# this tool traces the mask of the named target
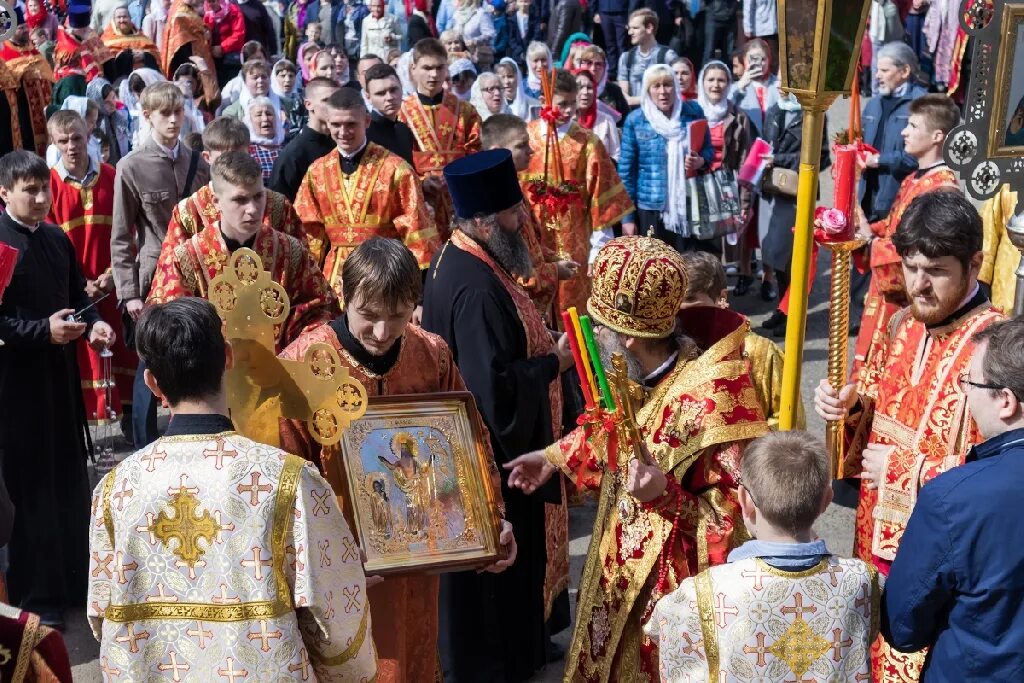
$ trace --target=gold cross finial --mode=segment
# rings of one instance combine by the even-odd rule
[[[367,392],[359,381],[351,377],[334,348],[324,343],[312,344],[302,361],[286,361],[276,358],[277,328],[286,321],[290,310],[290,300],[284,288],[272,280],[258,255],[250,249],[243,248],[235,251],[223,273],[211,282],[209,298],[225,323],[225,335],[233,347],[235,364],[227,373],[226,384],[232,419],[239,432],[256,440],[273,445],[279,444],[278,421],[280,417],[306,421],[311,435],[321,446],[339,443],[344,428],[366,412]]]
[[[193,569],[207,549],[198,544],[198,539],[204,539],[207,547],[212,544],[216,536],[219,526],[208,510],[198,516],[199,501],[193,494],[182,488],[171,499],[169,505],[174,514],[170,515],[162,509],[155,519],[149,530],[181,560]],[[170,539],[178,539],[177,548],[170,548]]]

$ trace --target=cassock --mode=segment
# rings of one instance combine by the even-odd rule
[[[275,162],[269,188],[282,194],[290,201],[294,202],[305,175],[308,170],[316,160],[338,148],[331,136],[314,130],[306,125],[296,136],[285,145]]]
[[[244,245],[224,238],[217,222],[183,242],[173,244],[164,240],[147,303],[162,303],[186,296],[208,297],[212,281],[223,273],[232,253],[240,247],[250,247],[262,260],[264,269],[271,274],[272,279],[283,286],[290,300],[290,310],[284,322],[274,327],[278,352],[296,339],[303,332],[319,324],[334,319],[339,312],[338,299],[326,282],[302,242],[295,238],[278,232],[264,223],[250,241]]]
[[[101,480],[94,493],[90,530],[91,566],[87,615],[94,635],[100,642],[100,664],[105,680],[304,680],[363,683],[375,680],[376,666],[365,584],[358,547],[323,478],[302,458],[238,435],[227,417],[214,414],[174,415],[163,437],[127,458]]]
[[[137,30],[130,33],[122,33],[116,28],[112,19],[101,36],[101,41],[113,55],[111,71],[115,79],[128,76],[137,68],[142,67],[160,70],[160,54],[158,46],[144,34]],[[140,53],[142,57],[141,64],[136,65],[134,53]]]
[[[619,176],[613,161],[598,138],[592,133],[573,122],[559,131],[558,142],[563,164],[563,177],[577,186],[583,205],[570,208],[568,216],[556,218],[548,216],[529,190],[530,183],[545,179],[546,122],[539,119],[528,123],[529,140],[533,154],[528,168],[520,176],[522,183],[528,188],[524,195],[541,228],[541,243],[563,259],[572,260],[582,265],[575,278],[559,282],[555,305],[558,312],[574,306],[583,311],[590,291],[590,279],[587,272],[593,232],[610,227],[635,209]]]
[[[84,602],[89,538],[82,523],[89,511],[89,485],[84,438],[84,418],[74,344],[51,344],[49,316],[62,309],[84,310],[90,303],[84,291],[85,281],[78,267],[73,246],[58,226],[42,223],[32,232],[5,213],[0,216],[0,240],[19,250],[18,263],[0,307],[0,403],[0,449],[3,453],[4,478],[16,511],[10,550],[10,566],[6,575],[10,602],[32,611],[51,611]],[[94,307],[81,313],[88,326],[86,337],[100,317]]]
[[[220,212],[214,202],[214,194],[211,183],[207,183],[194,193],[176,204],[171,216],[164,242],[175,245],[212,226],[219,220]],[[280,232],[297,238],[301,241],[303,237],[302,226],[292,204],[284,195],[269,189],[266,192],[266,202],[263,219],[263,224]]]
[[[846,422],[850,461],[843,471],[857,473],[862,450],[870,443],[895,447],[888,457],[878,489],[861,488],[857,510],[854,555],[875,564],[883,574],[887,574],[912,511],[917,490],[943,472],[963,463],[969,448],[982,440],[958,378],[967,371],[974,349],[973,336],[1002,317],[978,288],[961,309],[940,323],[929,327],[915,319],[908,308],[895,313],[887,333],[880,336],[869,352],[869,363],[863,367],[858,383],[860,399]],[[875,681],[917,682],[926,653],[904,654],[891,649],[882,639],[876,640],[872,654]]]
[[[111,271],[110,237],[112,231],[114,167],[102,163],[98,172],[90,172],[82,183],[68,176],[62,177],[59,168],[50,169],[52,204],[48,219],[61,228],[73,245],[79,267],[86,280],[95,280],[103,274]],[[109,359],[114,387],[105,387],[104,360],[82,337],[77,342],[77,360],[81,376],[81,387],[86,417],[90,424],[102,425],[119,419],[123,412],[123,404],[131,402],[133,385],[138,358],[134,350],[127,347],[121,335],[109,349],[113,356]],[[111,294],[96,305],[102,319],[113,323],[121,319],[115,296]]]
[[[550,348],[551,337],[528,295],[472,240],[457,230],[435,258],[428,275],[424,304],[423,327],[445,338],[489,429],[493,452],[499,465],[550,443],[561,420],[561,400],[558,357],[551,352],[539,353],[537,349]],[[513,524],[519,554],[515,564],[501,575],[465,573],[446,575],[441,584],[441,653],[446,681],[522,681],[545,663],[544,594],[547,558],[544,502],[560,502],[559,482],[550,481],[543,493],[527,496],[517,489],[509,489],[503,472],[502,485],[508,520]]]
[[[386,355],[377,356],[370,355],[349,331],[346,318],[343,313],[339,319],[305,333],[280,354],[281,359],[296,361],[304,359],[306,351],[313,344],[324,343],[336,349],[351,376],[363,384],[369,396],[465,391],[465,385],[448,347],[441,338],[412,325],[408,326],[404,335]],[[413,573],[391,577],[369,589],[374,639],[378,652],[378,683],[417,683],[433,680],[437,668],[438,610],[439,576]],[[284,449],[315,462],[332,487],[348,520],[355,522],[349,495],[348,475],[338,446],[322,447],[311,438],[304,421],[283,420],[281,431],[281,444]]]
[[[400,157],[411,166],[414,164],[413,152],[415,140],[409,127],[401,121],[393,121],[375,110],[370,113],[371,122],[367,130],[367,140],[383,147],[392,153]]]
[[[48,136],[46,128],[46,108],[50,103],[54,78],[53,71],[44,57],[31,45],[17,46],[10,41],[5,41],[0,52],[0,60],[20,84],[20,89],[17,95],[17,107],[11,111],[16,114],[17,122],[12,128],[12,140],[15,148],[21,148],[36,152],[39,156],[44,156],[48,142]],[[14,130],[20,130],[20,141],[15,135]]]
[[[461,101],[454,93],[443,92],[434,97],[414,94],[404,99],[398,119],[408,125],[412,132],[415,140],[413,155],[415,169],[420,178],[441,177],[443,169],[448,163],[480,150],[480,129],[482,122],[478,112],[470,103]],[[426,198],[434,211],[437,228],[442,240],[448,237],[453,214],[451,200],[447,192],[442,189],[438,192],[431,191]]]
[[[438,245],[438,235],[427,209],[417,177],[411,166],[379,145],[367,141],[364,147],[349,158],[342,157],[340,151],[328,154],[314,162],[307,173],[296,198],[296,211],[301,221],[309,249],[329,283],[340,296],[342,267],[346,259],[359,244],[374,236],[399,239],[410,249],[423,270],[427,267]]]
[[[857,254],[857,265],[862,272],[870,270],[871,276],[855,347],[852,377],[856,380],[862,369],[869,361],[869,351],[887,332],[890,320],[900,309],[909,303],[902,270],[902,260],[892,244],[892,238],[905,212],[917,197],[932,191],[959,191],[958,179],[952,170],[942,164],[937,167],[916,171],[903,180],[888,216],[870,225],[874,238],[870,244],[868,254]]]
[[[178,66],[189,61],[190,56],[200,56],[211,68],[215,63],[211,52],[210,38],[202,16],[198,14],[182,0],[174,0],[169,10],[161,52],[161,69],[165,75],[172,75]]]

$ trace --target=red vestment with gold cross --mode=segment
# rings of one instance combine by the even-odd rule
[[[54,74],[48,62],[32,45],[19,47],[6,40],[0,49],[0,59],[18,82],[22,91],[19,95],[24,96],[31,122],[35,151],[39,156],[45,156],[48,139],[46,127],[46,107],[50,104]],[[25,131],[21,131],[21,139],[15,139],[15,147],[23,146]],[[12,120],[18,117],[18,107],[12,107]]]
[[[329,283],[341,297],[341,267],[353,250],[366,240],[376,236],[400,240],[411,250],[421,268],[426,269],[439,244],[437,231],[427,208],[416,174],[407,162],[375,143],[368,142],[355,172],[348,176],[342,171],[340,155],[334,151],[314,162],[307,172],[296,196],[295,208],[303,227],[305,239],[314,258]]]
[[[573,122],[558,142],[563,163],[563,176],[565,180],[576,184],[582,198],[582,206],[570,208],[568,216],[554,218],[544,214],[542,207],[531,203],[527,192],[523,194],[541,228],[541,244],[556,254],[558,258],[572,260],[581,266],[575,278],[559,282],[555,305],[558,312],[574,306],[581,311],[585,310],[591,284],[587,272],[593,232],[613,225],[635,209],[618,174],[614,163],[597,136]],[[529,167],[519,175],[522,184],[545,179],[546,122],[539,119],[527,124],[532,154]]]
[[[378,683],[414,683],[434,681],[437,668],[439,575],[409,573],[391,577],[367,590],[371,609],[373,634],[378,660]],[[320,342],[335,348],[353,379],[362,383],[369,396],[383,396],[468,391],[446,343],[438,336],[411,325],[407,326],[395,364],[383,375],[376,374],[358,362],[344,347],[330,325],[322,325],[302,335],[280,354],[280,359],[302,361],[309,347]],[[348,474],[338,445],[323,447],[312,439],[304,421],[281,420],[281,447],[315,462],[332,487],[349,525],[357,535],[359,531],[349,495]],[[478,425],[483,436],[482,443],[490,456],[490,443],[487,430],[478,417]],[[500,478],[495,467],[490,474],[500,497]],[[493,455],[487,459],[493,465]]]
[[[481,120],[478,112],[470,103],[461,101],[453,93],[445,92],[439,105],[424,105],[416,93],[403,100],[398,119],[407,124],[414,135],[413,164],[420,178],[435,177],[443,179],[442,171],[446,164],[481,150],[480,136]],[[450,195],[443,187],[439,192],[430,191],[425,198],[433,209],[435,222],[441,242],[447,240],[451,232],[451,222],[454,215]]]
[[[675,590],[684,579],[726,561],[729,551],[748,539],[738,505],[739,462],[745,443],[768,432],[744,355],[744,341],[750,326],[745,316],[717,307],[695,307],[679,319],[697,347],[681,348],[673,369],[650,390],[635,419],[648,451],[671,481],[663,496],[642,506],[626,491],[626,459],[620,452],[614,472],[609,466],[609,438],[603,429],[594,430],[589,439],[581,426],[545,451],[545,456],[580,486],[599,491],[599,507],[578,594],[577,617],[564,681],[575,683],[606,683],[611,681],[654,682],[659,680],[658,649],[642,630],[659,599]]]
[[[903,180],[888,216],[871,224],[871,230],[875,237],[870,244],[869,264],[863,264],[864,258],[858,257],[858,266],[864,271],[866,265],[870,267],[871,275],[868,291],[865,298],[859,333],[856,340],[852,376],[855,381],[868,360],[869,351],[877,338],[883,337],[887,333],[889,321],[895,313],[908,303],[908,299],[902,271],[902,262],[892,243],[892,238],[906,210],[917,196],[933,191],[959,191],[957,177],[953,171],[943,165],[917,179],[913,173]]]
[[[280,351],[304,332],[320,324],[334,319],[340,312],[337,296],[328,285],[302,242],[263,223],[253,238],[252,249],[262,260],[264,270],[270,273],[272,279],[284,288],[290,300],[290,309],[287,319],[275,328],[276,350]],[[208,297],[212,281],[223,273],[231,256],[217,222],[177,245],[164,241],[147,303],[162,303],[186,296]]]
[[[939,474],[963,463],[969,448],[982,440],[958,378],[969,369],[975,334],[1003,317],[984,296],[975,295],[957,317],[942,325],[928,328],[904,308],[890,322],[890,328],[873,346],[859,379],[860,411],[855,408],[847,422],[849,461],[844,471],[858,472],[863,449],[868,443],[891,446],[877,490],[862,487],[857,510],[854,555],[875,564],[884,575],[888,573],[921,487]],[[918,680],[925,653],[897,653],[879,638],[872,649],[872,664],[876,681],[900,683]]]
[[[61,227],[73,245],[79,266],[86,280],[95,280],[103,274],[111,272],[111,239],[115,169],[107,164],[101,164],[99,171],[83,184],[69,178],[62,180],[56,169],[50,170],[51,208],[46,220]],[[120,418],[123,404],[131,403],[133,383],[138,362],[135,352],[126,346],[121,334],[110,349],[113,387],[105,387],[103,359],[82,337],[75,343],[86,416],[90,424],[103,425]],[[98,303],[97,308],[101,318],[117,330],[120,317],[115,297],[111,295]]]

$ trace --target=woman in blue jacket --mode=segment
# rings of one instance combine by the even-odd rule
[[[640,108],[629,114],[623,128],[618,170],[627,191],[637,208],[635,214],[627,215],[623,221],[623,232],[657,237],[680,251],[691,250],[718,252],[713,240],[699,240],[691,236],[687,226],[687,200],[686,171],[699,172],[710,167],[713,157],[713,149],[709,132],[705,129],[700,154],[692,154],[688,132],[691,122],[706,119],[698,102],[680,100],[672,69],[662,64],[649,67],[644,73]]]

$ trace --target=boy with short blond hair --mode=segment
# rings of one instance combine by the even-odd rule
[[[744,523],[754,538],[729,553],[728,563],[710,568],[682,582],[677,589],[658,602],[644,632],[659,645],[659,665],[663,683],[718,681],[723,674],[730,679],[773,681],[798,680],[867,680],[869,676],[869,648],[877,633],[879,589],[876,569],[860,560],[841,558],[831,554],[811,526],[832,501],[831,466],[823,443],[805,432],[772,432],[751,442],[742,456],[739,501]]]
[[[140,98],[144,121],[148,124],[149,133],[133,151],[119,161],[116,167],[111,252],[114,281],[119,303],[133,320],[138,319],[149,291],[171,215],[176,203],[209,181],[209,166],[202,156],[178,139],[184,119],[184,95],[173,82],[159,82],[146,87]],[[156,439],[156,405],[151,393],[142,380],[144,367],[141,363],[136,376],[133,406],[134,446],[140,448]]]

